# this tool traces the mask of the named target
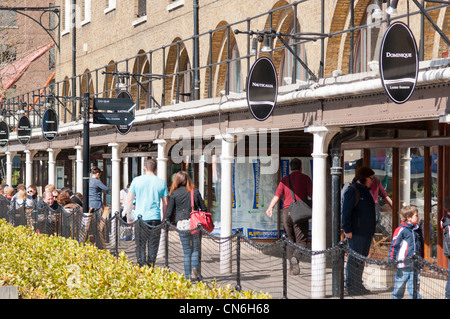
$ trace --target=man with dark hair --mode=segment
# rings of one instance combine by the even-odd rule
[[[375,174],[373,170],[367,167],[361,167],[356,170],[355,177],[352,182],[343,195],[342,210],[342,226],[344,234],[347,238],[349,248],[355,252],[365,257],[368,256],[373,236],[375,232],[376,222],[375,202],[370,192],[370,188]],[[346,270],[346,286],[348,293],[354,295],[363,294],[368,292],[363,285],[362,280],[362,276],[364,268],[364,260],[359,260],[351,254],[348,259]]]
[[[289,213],[289,206],[293,201],[290,183],[294,192],[295,200],[307,200],[309,196],[312,199],[312,182],[309,176],[302,173],[302,163],[299,159],[295,158],[290,161],[291,173],[284,177],[280,182],[273,198],[270,203],[266,213],[271,218],[273,214],[273,209],[280,199],[284,197],[282,211],[284,229],[289,240],[295,243],[301,247],[306,247],[309,227],[309,221],[307,220],[296,223],[294,223]],[[289,245],[287,247],[287,257],[290,262],[290,274],[297,275],[300,273],[299,265],[299,252]]]
[[[168,203],[168,191],[166,182],[155,175],[156,169],[156,161],[151,158],[146,160],[144,167],[144,174],[140,176],[135,177],[132,182],[125,201],[124,215],[126,216],[129,223],[134,221],[140,214],[144,223],[149,226],[150,233],[136,231],[136,254],[140,265],[146,264],[151,266],[155,263],[160,239],[161,229],[157,227],[166,216]],[[134,197],[136,199],[135,204],[135,214],[131,217],[131,209]],[[148,251],[148,258],[145,258],[145,249],[147,245]],[[162,217],[160,204],[162,199]]]

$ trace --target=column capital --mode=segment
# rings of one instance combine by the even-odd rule
[[[334,136],[335,135],[340,132],[340,128],[335,126],[328,127],[324,126],[311,126],[306,128],[305,127],[305,132],[310,133],[314,135],[314,140],[312,157],[325,158],[329,155],[327,151],[329,143]]]

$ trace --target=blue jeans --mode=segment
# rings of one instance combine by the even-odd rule
[[[402,299],[404,295],[405,291],[405,287],[407,286],[408,292],[412,300],[413,297],[414,289],[414,270],[411,268],[399,268],[395,276],[395,280],[394,289],[392,293],[392,299]],[[417,298],[421,300],[418,290],[417,292]],[[416,289],[419,290],[419,282]]]
[[[183,231],[179,233],[181,244],[182,244],[184,257],[183,256],[185,276],[188,280],[190,277],[192,268],[198,270],[199,262],[199,245],[198,234],[193,234],[193,235],[188,232]]]
[[[161,232],[161,228],[153,229],[157,226],[161,224],[161,220],[146,220],[143,225],[139,226],[135,234],[136,250],[136,255],[139,265],[144,265],[153,266],[155,262],[159,246]],[[146,254],[146,247],[147,249],[147,257]]]

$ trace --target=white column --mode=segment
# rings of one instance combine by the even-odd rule
[[[156,157],[157,165],[157,173],[156,171],[157,176],[163,180],[167,183],[167,173],[168,151],[168,144],[166,140],[159,139],[152,142],[157,145],[157,159]],[[164,227],[161,232],[160,240],[157,257],[158,259],[165,258],[165,249],[164,249],[166,242],[166,235]],[[161,218],[163,221],[164,216],[161,214]],[[161,203],[161,211],[162,213],[162,201]]]
[[[26,166],[25,182],[25,186],[27,187],[32,184],[32,170],[33,158],[37,152],[38,151],[35,151],[25,150],[26,158],[25,162]]]
[[[400,162],[399,177],[400,181],[399,185],[400,191],[399,190],[400,196],[400,208],[406,206],[410,205],[411,199],[410,195],[411,189],[411,163],[410,148],[404,148],[400,150]]]
[[[157,144],[157,176],[162,179],[167,183],[167,164],[168,160],[167,155],[167,142],[164,140],[159,139],[161,140],[154,140],[153,143]]]
[[[333,128],[329,128],[322,126],[312,126],[304,130],[314,135],[313,146],[313,182],[312,215],[312,251],[320,251],[326,249],[326,218],[327,196],[326,187],[328,147],[330,139],[340,130]],[[325,254],[312,255],[311,266],[311,298],[325,298],[326,284],[325,280],[326,268],[326,261]]]
[[[6,185],[7,183],[10,187],[12,184],[12,169],[13,159],[17,153],[16,152],[12,152],[9,151],[5,152],[6,156]]]
[[[60,151],[60,149],[55,149],[49,148],[47,149],[48,155],[48,184],[51,184],[56,186],[56,158]]]
[[[124,190],[129,182],[129,176],[128,171],[129,167],[128,163],[128,157],[124,157],[122,160],[123,168],[122,167],[123,172],[122,181],[123,188]]]
[[[75,192],[79,192],[79,193],[83,194],[83,150],[82,146],[78,145],[74,147],[76,151],[76,185]]]
[[[198,188],[202,198],[205,198],[204,190],[204,186],[205,180],[204,182],[205,176],[204,177],[205,161],[205,157],[204,155],[200,155],[199,157],[198,155],[199,163],[198,167],[199,171],[199,175],[198,173],[199,179],[199,183]]]
[[[220,200],[221,204],[221,215],[220,220],[221,232],[221,236],[225,241],[221,243],[220,256],[220,271],[222,274],[231,273],[232,267],[231,240],[228,239],[232,234],[232,178],[234,158],[234,136],[229,134],[223,134],[225,135],[216,136],[216,139],[221,139],[222,148],[221,149],[221,196]]]
[[[112,217],[116,212],[120,212],[120,164],[121,158],[120,160],[120,155],[126,145],[126,144],[113,143],[109,143],[108,146],[111,147],[112,158],[111,159],[112,164],[111,179],[111,211]]]

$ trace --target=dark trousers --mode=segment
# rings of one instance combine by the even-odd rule
[[[365,261],[350,254],[348,258],[346,269],[346,283],[347,289],[356,291],[357,292],[363,289],[362,276],[363,274]],[[352,239],[348,238],[348,247],[352,250],[361,255],[367,257],[369,253],[372,240],[373,236],[365,236],[357,235],[353,234]]]
[[[309,227],[309,222],[308,220],[298,223],[294,223],[292,219],[289,214],[289,209],[287,208],[282,210],[283,218],[283,223],[286,235],[288,239],[296,244],[301,247],[306,248],[307,244],[308,233]],[[291,260],[292,257],[296,257],[299,261],[300,252],[289,245],[287,245],[287,259]]]
[[[161,228],[157,227],[161,224],[161,220],[148,220],[143,222],[145,223],[138,226],[135,234],[136,250],[136,254],[137,260],[139,265],[144,265],[153,266],[155,262],[159,246],[161,232]]]

